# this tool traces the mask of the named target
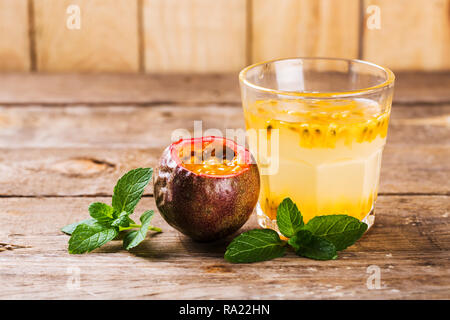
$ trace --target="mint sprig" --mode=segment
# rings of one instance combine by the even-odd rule
[[[354,244],[364,233],[367,229],[368,225],[353,217],[346,215],[325,215],[316,217],[304,224],[302,216],[296,205],[290,198],[286,198],[280,204],[277,209],[277,224],[281,234],[288,238],[287,244],[294,249],[297,255],[318,260],[331,260],[337,258],[337,251],[340,251]],[[278,235],[275,231],[268,229],[255,229],[243,233],[233,240],[227,248],[224,258],[233,263],[248,263],[273,259],[284,255],[286,242],[280,239]]]
[[[95,202],[90,205],[88,211],[89,209],[90,216],[93,218],[98,222],[103,224],[107,224],[114,220],[114,208],[104,203],[99,202]]]
[[[124,248],[128,250],[136,246],[145,239],[148,230],[161,232],[161,229],[150,225],[153,214],[151,210],[144,212],[141,217],[141,225],[137,225],[128,215],[132,214],[152,176],[153,168],[139,168],[130,171],[120,178],[115,186],[112,201],[112,206],[99,202],[92,203],[89,207],[89,211],[91,218],[65,226],[60,231],[70,235],[68,252],[72,254],[79,254],[89,252],[116,238],[120,232],[127,230],[138,228],[139,230],[128,233],[123,240]]]
[[[144,212],[140,218],[141,223],[141,227],[137,230],[131,232],[126,235],[123,241],[123,247],[127,250],[128,250],[135,247],[141,242],[145,239],[147,232],[149,229],[151,220],[154,214],[154,210],[149,210],[145,212]]]
[[[104,225],[97,223],[95,223],[90,225],[86,224],[82,224],[78,225],[69,240],[69,246],[68,251],[72,254],[77,254],[89,252],[99,247],[112,240],[117,236],[119,232],[118,228],[112,227],[107,227]]]
[[[309,231],[305,229],[301,229],[291,238],[290,238],[288,242],[294,249],[297,255],[313,259],[320,260],[329,260],[337,258],[336,248],[333,243],[322,237],[315,235]]]
[[[304,225],[303,218],[299,210],[294,202],[289,198],[285,198],[280,204],[277,209],[277,224],[280,231],[284,236],[289,238],[295,235],[297,231],[301,229]]]
[[[149,182],[152,176],[153,170],[152,168],[138,168],[130,171],[120,178],[114,188],[112,199],[112,207],[119,213],[124,211],[130,214],[133,212],[137,204],[140,200],[144,192],[145,188]]]
[[[77,226],[82,224],[91,225],[98,222],[96,221],[98,220],[90,218],[88,219],[87,219],[77,222],[67,225],[62,228],[61,227],[61,231],[69,235],[70,235],[73,233]]]
[[[238,263],[255,262],[273,259],[284,255],[286,242],[281,240],[277,232],[270,229],[255,229],[244,233],[235,238],[229,246],[224,256],[227,261]]]
[[[343,250],[352,245],[364,234],[368,227],[366,224],[353,217],[345,215],[326,215],[322,216],[316,216],[309,221],[305,227],[305,229],[310,231],[313,234],[319,236],[328,240],[334,244],[337,250]]]

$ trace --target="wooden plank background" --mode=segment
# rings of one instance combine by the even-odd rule
[[[34,12],[36,47],[37,71],[121,71],[136,72],[139,68],[138,59],[137,2],[128,0],[34,0]],[[67,16],[66,11],[67,7],[72,4],[81,7],[81,28],[72,30],[66,27]]]
[[[193,0],[189,1],[171,0],[144,0],[145,68],[147,72],[228,72],[238,70],[246,64],[246,2],[242,0]]]
[[[243,127],[243,122],[236,77],[224,75],[177,76],[173,75],[71,75],[34,73],[30,74],[0,74],[0,241],[0,299],[74,299],[78,298],[145,299],[405,299],[449,299],[450,289],[450,230],[449,226],[450,198],[450,135],[449,124],[450,106],[449,93],[450,75],[439,74],[416,76],[398,74],[398,94],[394,101],[387,142],[383,155],[380,191],[376,206],[376,223],[362,239],[339,255],[336,261],[317,261],[295,257],[292,250],[278,260],[252,264],[235,265],[223,260],[223,253],[231,237],[211,244],[197,244],[167,225],[158,213],[152,222],[165,231],[159,235],[150,234],[144,242],[129,252],[121,249],[121,241],[113,241],[87,255],[74,256],[67,253],[68,237],[59,231],[60,226],[86,218],[88,205],[94,201],[110,202],[114,182],[125,172],[134,167],[153,166],[170,140],[171,133],[178,128],[193,129],[193,120],[203,120],[203,130]],[[381,287],[369,291],[367,267],[377,265],[381,273]],[[136,213],[155,208],[152,189],[149,185]],[[80,288],[75,288],[67,285],[74,268],[80,271]],[[255,214],[242,230],[256,227]]]
[[[448,221],[449,203],[445,196],[380,196],[377,201],[377,221],[370,231],[357,243],[339,254],[339,260],[319,261],[296,257],[292,251],[288,251],[285,257],[255,264],[230,264],[223,260],[223,253],[230,238],[207,244],[197,243],[168,226],[159,214],[151,222],[165,231],[160,234],[149,234],[146,240],[129,252],[122,249],[121,241],[113,241],[89,254],[74,256],[67,253],[67,236],[58,231],[61,226],[86,218],[86,211],[90,203],[97,201],[110,203],[111,197],[8,198],[0,200],[3,227],[0,234],[6,246],[0,249],[0,299],[238,299],[307,299],[449,299],[450,273],[448,269],[450,234],[447,225]],[[372,265],[379,266],[381,275],[380,289],[368,290],[366,282],[370,274],[366,269]],[[139,204],[136,211],[141,212],[148,209],[156,210],[153,197],[145,197]],[[74,268],[80,272],[80,286],[75,288],[68,286]],[[254,214],[241,231],[256,227]]]
[[[253,62],[275,57],[298,56],[332,56],[350,58],[360,58],[382,64],[395,70],[450,70],[450,0],[281,0],[66,0],[0,0],[0,71],[35,71],[52,72],[59,71],[92,72],[107,71],[114,72],[203,73],[236,72],[244,66]],[[81,30],[69,30],[66,26],[67,17],[66,8],[72,4],[79,5],[81,12]],[[366,11],[371,6],[376,6],[380,13],[380,29],[368,28],[367,23],[373,16],[373,11]]]
[[[29,25],[27,0],[0,0],[0,71],[26,71],[30,69],[30,58],[29,54],[30,50],[29,43]]]
[[[163,104],[149,108],[129,105],[112,107],[104,106],[54,106],[50,108],[38,106],[0,107],[0,148],[2,156],[0,166],[0,197],[9,195],[44,196],[111,195],[111,188],[122,173],[140,166],[156,166],[162,150],[171,143],[171,134],[177,127],[193,131],[193,121],[201,119],[204,130],[211,128],[222,130],[244,128],[241,108],[233,105],[216,106],[212,104],[199,107],[183,105],[169,106]],[[389,137],[383,160],[380,194],[417,193],[445,195],[450,193],[449,177],[450,167],[450,131],[448,127],[450,105],[435,106],[425,109],[421,106],[407,106],[393,108]],[[152,195],[152,187],[148,186],[146,194]],[[415,138],[405,140],[405,136]]]
[[[450,69],[450,2],[445,0],[365,0],[365,6],[376,5],[380,7],[381,13],[381,26],[380,30],[364,28],[362,58],[383,65],[387,65],[398,70],[431,70]]]
[[[328,0],[323,1],[297,0],[258,0],[253,2],[252,36],[252,61],[262,61],[282,57],[305,56],[330,56],[348,58],[358,58],[359,24],[359,1],[351,0],[344,0],[340,1]]]

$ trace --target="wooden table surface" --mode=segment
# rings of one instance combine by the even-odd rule
[[[388,137],[383,159],[380,192],[376,207],[376,224],[356,245],[340,253],[339,259],[334,261],[317,261],[296,257],[291,251],[283,258],[256,264],[232,265],[222,258],[229,239],[210,244],[198,244],[172,229],[157,214],[153,224],[165,230],[161,234],[149,236],[145,242],[129,252],[121,249],[121,241],[114,241],[89,254],[72,256],[67,253],[68,237],[59,231],[62,226],[86,218],[88,205],[95,201],[109,202],[115,182],[122,174],[135,167],[155,166],[164,147],[169,144],[172,131],[177,128],[193,129],[193,120],[203,120],[203,128],[240,128],[244,126],[236,75],[177,76],[117,75],[43,75],[0,74],[0,299],[29,299],[103,298],[126,299],[337,299],[450,299],[450,227],[450,74],[397,74],[396,91]],[[150,185],[136,212],[155,208]],[[374,270],[380,270],[380,288],[368,287]],[[243,229],[256,227],[254,216]]]

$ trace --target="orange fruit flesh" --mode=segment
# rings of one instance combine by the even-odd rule
[[[181,147],[178,153],[179,158],[183,167],[192,172],[199,175],[208,175],[221,176],[237,174],[243,170],[249,167],[249,165],[243,162],[238,155],[234,151],[227,147],[217,143],[211,142],[207,143],[203,143],[201,146],[197,146],[188,144]]]

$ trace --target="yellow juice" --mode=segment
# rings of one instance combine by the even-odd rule
[[[250,147],[262,170],[264,163],[273,162],[273,157],[278,157],[278,168],[273,173],[261,176],[261,188],[258,212],[260,222],[263,226],[274,227],[277,207],[284,198],[289,197],[297,204],[306,222],[317,215],[344,214],[363,220],[371,214],[377,195],[382,152],[386,139],[390,109],[380,105],[374,101],[366,99],[338,100],[313,100],[285,99],[256,101],[245,108],[245,118],[247,129],[256,129],[258,139],[249,141]],[[268,154],[258,150],[262,139],[267,139],[267,145],[278,144],[278,148],[272,148]],[[278,141],[270,141],[276,137]]]

